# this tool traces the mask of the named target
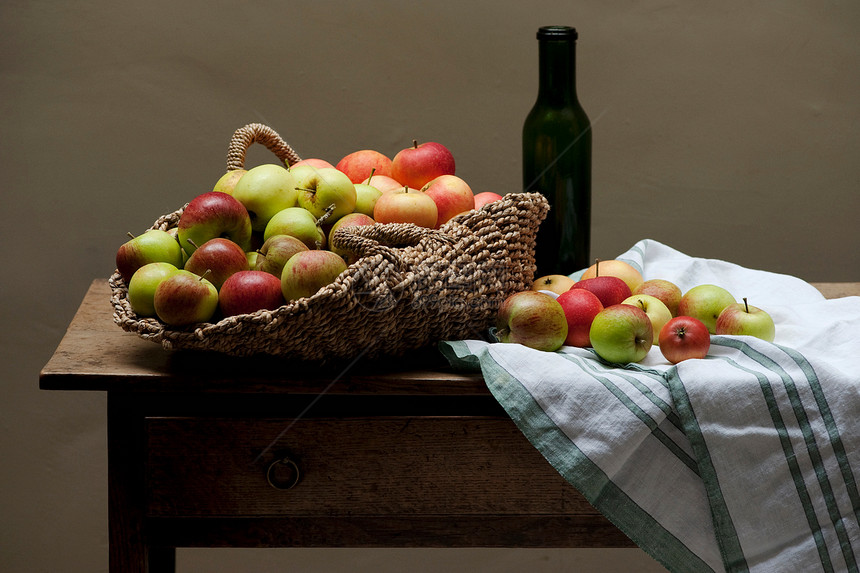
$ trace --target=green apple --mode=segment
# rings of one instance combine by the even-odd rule
[[[161,262],[155,262],[144,265],[133,274],[128,285],[128,300],[133,311],[140,317],[151,317],[156,315],[154,304],[155,291],[159,283],[179,270],[174,264]]]
[[[182,251],[176,238],[167,231],[152,229],[132,238],[120,246],[116,254],[116,267],[127,285],[134,272],[146,264],[154,262],[166,262],[180,268],[183,264]]]
[[[683,295],[679,303],[678,316],[690,316],[698,319],[706,325],[711,334],[715,334],[715,326],[720,313],[728,306],[737,302],[734,296],[724,288],[711,284],[702,284],[692,288]]]
[[[283,269],[287,261],[295,254],[302,251],[307,251],[308,247],[301,241],[298,238],[288,235],[281,234],[272,236],[263,244],[258,253],[255,269],[272,274],[280,279]]]
[[[734,303],[728,306],[720,313],[715,326],[715,333],[721,335],[747,335],[756,337],[769,342],[773,342],[775,335],[775,325],[771,316],[765,311],[757,307],[748,304],[747,298],[743,298],[743,303]]]
[[[371,185],[363,183],[357,183],[354,185],[356,192],[356,201],[355,212],[364,214],[372,218],[374,207],[377,201],[382,194],[382,191]]]
[[[248,264],[248,270],[255,270],[256,268],[257,261],[259,257],[259,251],[246,251],[246,257]]]
[[[560,303],[550,295],[536,291],[528,290],[515,293],[507,297],[500,306],[496,318],[496,336],[502,343],[518,343],[537,350],[553,352],[559,349],[564,343],[568,334],[568,322],[564,311]]]
[[[283,209],[297,205],[298,194],[295,179],[292,173],[284,167],[274,164],[264,164],[252,168],[237,182],[231,194],[245,206],[251,219],[253,230],[259,232],[264,231],[269,221],[275,214]]]
[[[654,333],[651,321],[646,313],[640,307],[627,304],[618,304],[606,308],[595,316],[590,327],[589,336],[593,349],[600,357],[609,362],[622,364],[638,362],[645,358],[652,346]]]
[[[354,211],[356,204],[356,193],[355,186],[346,174],[334,168],[308,169],[300,169],[293,168],[293,172],[296,179],[296,188],[298,192],[298,205],[312,213],[315,217],[320,218],[333,206],[333,210],[326,220],[326,224],[331,224],[341,217]]]
[[[263,237],[264,242],[273,236],[280,234],[289,235],[297,238],[301,241],[310,249],[320,249],[326,246],[326,236],[315,216],[302,207],[290,207],[275,214],[266,227]]]
[[[218,291],[214,285],[204,277],[199,276],[187,270],[179,270],[161,281],[156,288],[154,296],[154,308],[159,319],[166,324],[173,326],[185,326],[196,323],[207,322],[213,317],[218,307]]]
[[[223,192],[231,195],[237,183],[246,172],[248,171],[244,169],[237,169],[235,170],[228,171],[223,175],[222,175],[213,187],[213,191],[218,192]]]
[[[288,260],[284,267],[281,278],[282,293],[286,302],[312,296],[323,287],[333,282],[348,267],[342,257],[330,251],[324,250],[310,250],[297,253]]]
[[[621,303],[640,307],[648,316],[652,325],[653,335],[652,339],[654,343],[659,345],[659,335],[664,325],[673,318],[671,312],[665,304],[659,299],[653,296],[645,294],[636,294],[629,297]]]

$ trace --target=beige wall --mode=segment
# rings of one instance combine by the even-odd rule
[[[210,188],[221,172],[231,131],[249,122],[265,122],[280,132],[303,155],[336,159],[353,150],[369,146],[392,154],[414,139],[443,141],[457,155],[458,171],[476,190],[515,191],[520,188],[519,129],[536,93],[536,27],[547,24],[571,24],[579,28],[579,92],[594,124],[594,205],[593,256],[613,257],[644,237],[657,239],[685,252],[821,281],[860,281],[860,188],[860,3],[844,1],[746,2],[600,1],[406,2],[389,0],[292,2],[153,1],[148,2],[5,0],[0,9],[0,206],[2,416],[0,570],[12,573],[38,571],[106,571],[105,399],[102,395],[39,392],[36,375],[57,344],[89,282],[112,272],[114,254],[126,231],[141,232],[158,216]],[[360,563],[365,570],[394,571],[404,562],[427,559],[426,571],[442,569],[464,553],[334,552],[186,552],[179,554],[184,570],[240,571],[243,559],[255,559],[247,570],[278,570],[300,558],[305,571],[341,571],[339,563]],[[644,554],[635,550],[610,554],[586,552],[464,552],[476,571],[600,571],[659,570]],[[254,152],[248,162],[269,161],[268,152]]]

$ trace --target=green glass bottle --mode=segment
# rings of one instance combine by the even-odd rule
[[[539,84],[537,100],[524,122],[522,139],[523,151],[523,190],[540,192],[546,196],[551,208],[547,218],[540,227],[536,242],[536,277],[552,274],[569,274],[590,265],[591,175],[592,137],[590,121],[578,100],[576,89],[575,54],[577,35],[575,28],[564,26],[546,26],[536,32],[539,43]]]

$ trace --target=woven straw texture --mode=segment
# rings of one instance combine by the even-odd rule
[[[459,215],[436,231],[409,224],[381,224],[341,229],[335,235],[333,243],[360,256],[335,281],[308,298],[291,301],[277,309],[230,317],[185,328],[172,328],[153,318],[140,318],[132,311],[125,282],[116,271],[109,280],[115,322],[123,329],[174,350],[185,349],[207,350],[237,356],[264,354],[307,360],[322,360],[368,356],[397,355],[445,340],[481,337],[493,321],[499,305],[510,294],[529,288],[535,274],[534,250],[537,231],[549,208],[546,199],[538,193],[513,193],[482,208]],[[228,156],[228,169],[242,168],[246,146],[260,140],[255,134],[265,127],[266,146],[288,165],[300,159],[269,127],[252,124],[236,131]],[[151,228],[169,230],[176,226],[185,207],[157,219]]]

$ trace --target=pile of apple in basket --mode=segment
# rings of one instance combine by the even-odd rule
[[[127,285],[129,306],[140,317],[155,317],[165,324],[176,327],[211,321],[216,316],[224,317],[275,309],[290,301],[310,296],[336,279],[352,261],[353,255],[337,250],[330,238],[342,227],[380,223],[408,223],[436,229],[455,216],[503,197],[490,191],[475,194],[466,182],[455,175],[455,161],[450,151],[439,142],[414,143],[391,158],[377,151],[364,149],[350,153],[335,164],[316,158],[300,160],[287,167],[289,162],[228,170],[215,184],[213,190],[194,197],[184,209],[176,226],[168,231],[153,229],[130,239],[119,248],[116,257],[117,270]]]

